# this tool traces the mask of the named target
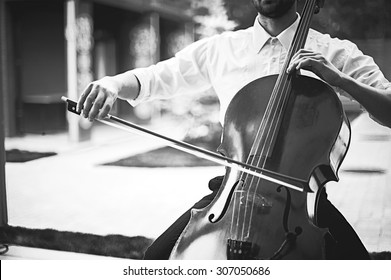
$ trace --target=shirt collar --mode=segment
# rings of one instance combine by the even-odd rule
[[[257,16],[254,23],[253,36],[253,40],[254,48],[257,53],[261,50],[270,38],[273,38],[261,25],[258,20],[259,16]],[[301,15],[297,14],[298,16],[293,24],[283,31],[276,37],[280,42],[285,49],[288,50],[292,41],[300,20],[300,16]]]

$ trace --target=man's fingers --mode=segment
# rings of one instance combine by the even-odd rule
[[[291,73],[294,69],[297,70],[302,69],[311,70],[318,67],[319,63],[323,63],[324,61],[323,57],[319,54],[310,52],[312,53],[302,54],[292,59],[287,69],[287,73]]]
[[[290,66],[289,65],[288,70],[293,63],[294,64],[296,65],[301,62],[301,60],[310,58],[317,59],[321,56],[320,54],[309,50],[301,49],[293,56],[290,62]]]
[[[99,91],[99,92],[93,103],[90,112],[89,110],[88,118],[90,121],[94,120],[97,116],[99,112],[106,100],[105,94],[101,91]]]
[[[98,115],[98,119],[104,119],[110,111],[111,109],[111,105],[107,99],[106,98],[106,102],[103,105]]]
[[[305,58],[307,59],[303,59],[299,61],[296,65],[295,69],[297,70],[301,69],[305,69],[307,70],[311,69],[313,65],[312,64],[314,63],[313,59],[309,58]]]
[[[305,49],[301,49],[293,55],[292,60],[294,60],[294,59],[310,55],[314,55],[318,54],[310,50]]]
[[[83,108],[84,104],[85,101],[88,95],[91,91],[93,87],[93,83],[90,83],[84,90],[80,96],[78,102],[77,101],[76,111],[80,113]]]
[[[93,87],[93,88],[89,94],[85,99],[84,106],[82,112],[83,112],[83,116],[86,118],[89,116],[90,112],[91,109],[94,103],[96,98],[97,98],[99,91],[100,90],[96,87]]]

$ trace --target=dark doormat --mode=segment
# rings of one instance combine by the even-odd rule
[[[26,162],[34,160],[45,157],[56,155],[56,153],[52,152],[35,152],[27,151],[16,149],[6,150],[6,162]]]
[[[59,231],[51,229],[32,229],[20,227],[5,226],[0,228],[0,254],[6,254],[8,245],[15,245],[38,248],[55,250],[72,252],[107,256],[132,259],[142,259],[145,251],[153,240],[142,236],[129,237],[120,235],[109,235],[103,236],[74,232]],[[376,260],[391,260],[391,252],[387,251],[382,252],[374,252],[370,253],[371,259]]]
[[[387,251],[384,251],[380,252],[376,252],[370,253],[370,257],[375,260],[391,260],[391,252]]]
[[[21,246],[55,250],[114,257],[134,259],[142,259],[145,251],[152,242],[151,239],[141,236],[129,237],[121,235],[109,235],[103,236],[91,234],[75,232],[60,231],[52,229],[33,229],[20,227],[6,226],[0,228],[0,244],[17,245]],[[3,250],[5,254],[7,250]]]

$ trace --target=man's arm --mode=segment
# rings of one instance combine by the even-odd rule
[[[301,69],[312,71],[314,73],[330,85],[340,88],[348,93],[366,109],[374,118],[387,127],[391,127],[391,88],[385,89],[378,89],[358,81],[337,69],[336,67],[321,54],[306,50],[300,50],[292,59],[287,71],[289,73]]]
[[[349,76],[343,74],[339,83],[337,86],[347,92],[356,100],[367,110],[369,114],[382,124],[386,126],[391,128],[391,88],[385,89],[379,89],[369,86],[357,81]]]

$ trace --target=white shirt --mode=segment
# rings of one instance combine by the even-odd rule
[[[294,23],[276,37],[272,37],[260,24],[257,17],[253,26],[244,30],[228,32],[195,42],[178,53],[172,58],[149,67],[132,70],[139,80],[141,85],[141,90],[138,97],[129,103],[134,106],[141,102],[158,98],[164,99],[179,94],[199,93],[208,90],[213,90],[218,96],[220,103],[220,121],[223,121],[226,110],[234,95],[243,87],[255,79],[265,76],[279,73],[282,67],[300,19],[299,16]],[[325,57],[341,71],[361,82],[377,88],[385,89],[391,86],[371,57],[365,55],[350,41],[337,39],[310,29],[305,47],[307,49],[322,53]],[[312,72],[302,70],[301,74],[316,77]],[[347,94],[336,88],[336,92],[340,94]]]

